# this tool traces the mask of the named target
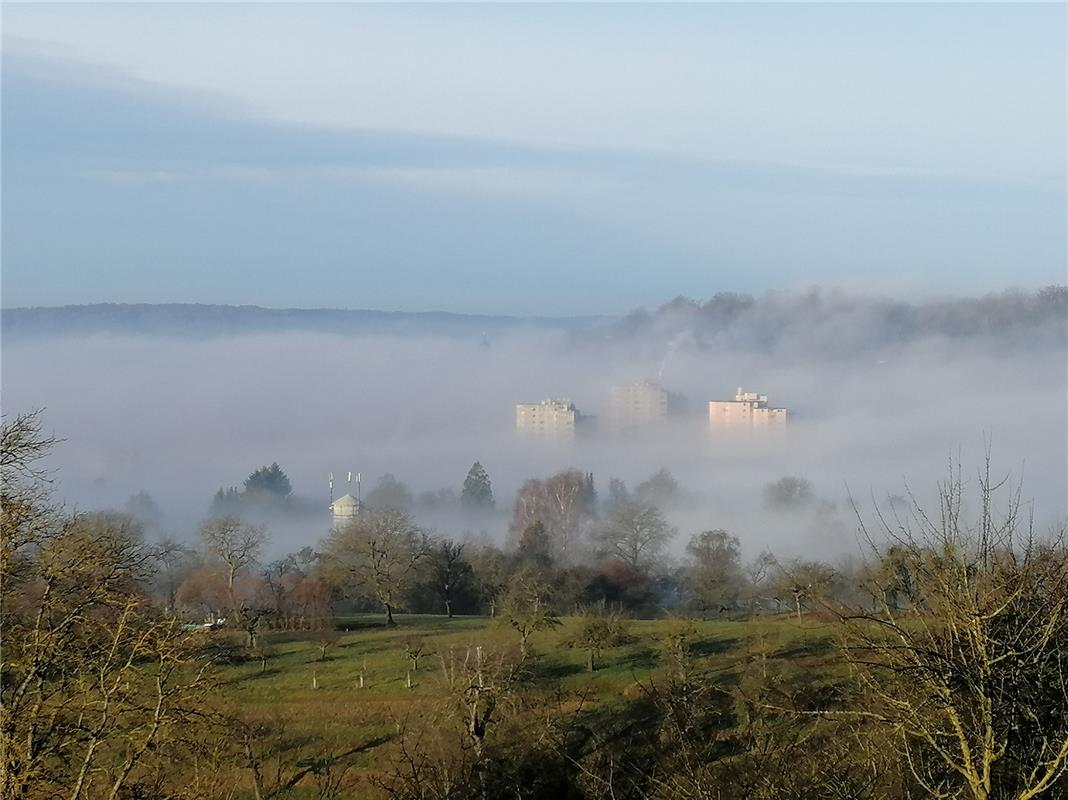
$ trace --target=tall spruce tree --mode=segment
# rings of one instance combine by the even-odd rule
[[[256,494],[263,494],[274,497],[279,500],[287,500],[292,493],[292,486],[287,476],[278,463],[274,462],[269,466],[260,467],[250,474],[244,483],[244,493],[249,495]]]
[[[495,506],[495,502],[493,497],[492,486],[488,473],[480,462],[476,461],[470,469],[464,482],[461,497],[461,504],[465,509],[476,510],[492,510]]]

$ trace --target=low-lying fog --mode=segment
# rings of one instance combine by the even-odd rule
[[[855,522],[847,502],[847,487],[861,502],[903,493],[905,479],[926,503],[958,450],[967,476],[973,478],[989,439],[996,469],[1024,477],[1024,496],[1033,499],[1040,527],[1066,517],[1067,362],[1063,346],[991,348],[985,340],[932,338],[879,348],[846,359],[696,350],[678,345],[665,361],[664,352],[636,358],[633,346],[580,347],[562,333],[516,330],[482,344],[476,338],[348,337],[303,332],[224,337],[195,341],[158,337],[29,338],[4,344],[5,414],[45,407],[44,425],[65,440],[52,456],[58,497],[79,510],[124,506],[129,496],[146,489],[164,511],[164,529],[190,539],[219,486],[238,486],[254,468],[277,461],[287,473],[297,495],[321,502],[322,517],[270,523],[273,551],[284,552],[318,542],[329,527],[327,474],[334,471],[340,495],[347,470],[362,471],[365,495],[382,473],[392,473],[418,493],[448,487],[458,493],[470,465],[478,459],[490,473],[499,514],[474,524],[453,512],[416,510],[421,522],[446,533],[504,539],[515,491],[523,480],[571,467],[593,472],[602,499],[613,476],[633,486],[665,466],[696,499],[669,512],[680,533],[675,552],[694,531],[722,526],[739,535],[749,555],[768,545],[783,554],[832,557],[856,549]],[[571,446],[540,444],[515,436],[513,404],[567,396],[585,413],[606,415],[610,385],[659,376],[664,387],[688,397],[691,416],[637,437],[613,438],[605,429]],[[706,428],[707,400],[731,398],[736,387],[768,394],[771,405],[788,407],[791,416],[784,432],[750,436],[711,436]],[[789,474],[809,479],[817,497],[836,504],[838,512],[767,513],[761,493],[767,483]]]

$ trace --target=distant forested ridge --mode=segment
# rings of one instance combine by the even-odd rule
[[[298,331],[352,335],[364,334],[477,336],[523,326],[569,329],[590,325],[594,318],[586,317],[565,318],[464,314],[441,312],[406,312],[356,309],[274,309],[265,307],[195,304],[129,304],[104,303],[98,304],[4,309],[2,316],[2,331],[5,336],[55,336],[97,334],[182,336],[196,338],[256,333]]]
[[[851,294],[836,290],[814,289],[804,292],[770,292],[760,297],[723,291],[702,302],[680,296],[651,312],[640,309],[609,323],[595,341],[601,345],[628,344],[636,349],[755,352],[794,356],[849,357],[885,347],[932,339],[974,340],[997,350],[1063,348],[1068,344],[1068,286],[1048,286],[1033,291],[1011,290],[970,298],[930,299],[916,302]]]
[[[275,309],[252,306],[185,304],[98,304],[4,309],[2,316],[2,335],[10,337],[89,335],[94,334],[174,336],[196,338],[262,333],[298,331],[347,335],[376,335],[476,337],[523,329],[564,332],[575,348],[625,347],[638,351],[661,352],[667,350],[756,352],[795,356],[847,357],[886,347],[929,339],[974,340],[999,349],[1068,347],[1068,286],[1050,286],[1034,290],[1012,290],[975,297],[929,299],[913,301],[848,293],[831,289],[813,289],[802,292],[769,292],[760,296],[720,291],[704,301],[679,296],[651,311],[642,308],[621,316],[521,316],[338,309]]]

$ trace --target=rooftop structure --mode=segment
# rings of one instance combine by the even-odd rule
[[[709,424],[711,430],[744,430],[778,428],[785,426],[788,409],[768,407],[767,395],[744,391],[738,387],[734,401],[709,401]]]

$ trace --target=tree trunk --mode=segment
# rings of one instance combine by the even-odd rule
[[[795,599],[796,611],[798,622],[802,622],[802,608],[801,603],[800,594],[795,594]]]
[[[247,764],[252,776],[253,791],[255,800],[263,800],[262,776],[261,776],[258,762],[253,753],[251,734],[246,732],[244,736],[244,747]]]
[[[594,650],[588,650],[587,655],[587,671],[592,673],[595,669],[594,656]]]
[[[453,613],[450,599],[446,595],[445,599],[445,603],[447,618],[453,618]]]
[[[386,603],[385,606],[386,610],[387,622],[386,621],[387,626],[394,627],[396,623],[393,617],[392,608],[390,604]]]

